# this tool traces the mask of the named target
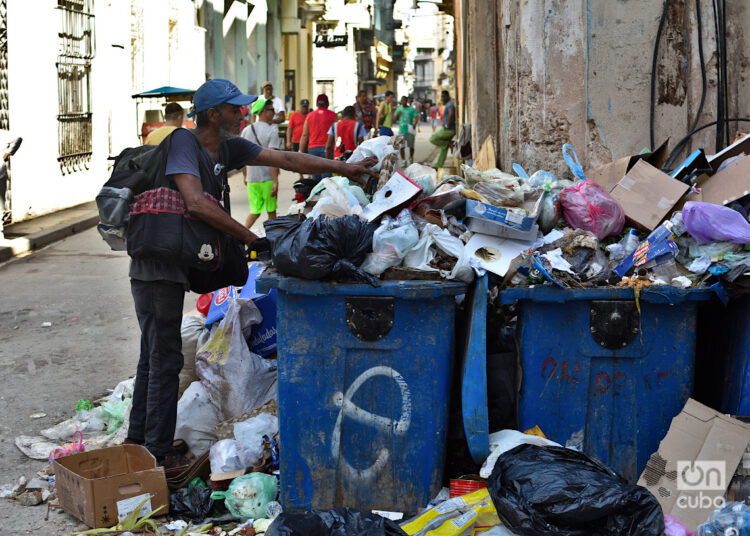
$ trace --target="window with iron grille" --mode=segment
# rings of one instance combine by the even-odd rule
[[[71,173],[88,167],[91,160],[92,152],[91,72],[91,61],[95,54],[93,0],[58,0],[57,8],[60,15],[59,46],[57,62],[59,107],[58,114],[58,158],[63,174]]]

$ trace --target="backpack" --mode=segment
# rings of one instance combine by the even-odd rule
[[[96,227],[102,237],[110,246],[112,250],[121,251],[126,250],[125,238],[132,204],[136,196],[151,188],[155,182],[156,176],[165,167],[169,144],[163,143],[157,146],[146,145],[125,149],[115,158],[112,173],[108,181],[104,185],[96,197],[96,202],[99,213],[100,222]]]

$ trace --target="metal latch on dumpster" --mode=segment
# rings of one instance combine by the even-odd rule
[[[640,315],[634,301],[624,301],[606,300],[604,301],[592,301],[590,308],[590,333],[595,342],[605,349],[615,350],[627,347],[635,338],[639,331]]]
[[[392,329],[394,322],[394,297],[353,297],[346,297],[346,323],[352,334],[362,341],[371,342],[377,341],[385,337]]]

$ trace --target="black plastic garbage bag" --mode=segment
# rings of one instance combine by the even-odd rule
[[[299,513],[281,513],[269,527],[266,536],[407,536],[396,523],[373,513],[364,512],[348,508],[338,508],[326,511],[314,511]]]
[[[664,530],[662,509],[654,496],[645,488],[629,484],[610,469],[579,452],[561,447],[541,447],[533,445],[520,445],[503,454],[498,458],[488,483],[489,492],[501,520],[515,534],[530,536],[548,535],[553,536],[660,536]]]
[[[173,518],[189,521],[201,522],[208,516],[214,505],[214,501],[210,496],[213,490],[198,486],[181,488],[170,495],[170,514]]]
[[[321,217],[314,219],[305,219],[301,214],[275,218],[264,223],[267,238],[271,246],[273,263],[280,274],[312,280],[352,277],[369,283],[375,286],[379,285],[379,280],[358,268],[372,249],[373,234],[378,225],[363,220],[357,216],[351,215],[338,218]]]

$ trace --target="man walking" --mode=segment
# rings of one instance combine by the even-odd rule
[[[250,212],[245,222],[245,226],[250,230],[264,210],[267,211],[269,220],[276,217],[279,169],[278,167],[261,166],[248,166],[246,181]],[[264,148],[278,150],[280,146],[278,128],[273,122],[275,114],[274,106],[272,101],[263,101],[258,116],[258,121],[247,126],[241,133],[242,137]]]
[[[392,126],[393,116],[393,107],[394,91],[386,91],[384,100],[380,105],[377,115],[378,119],[379,133],[380,136],[393,136]]]
[[[184,111],[181,105],[175,102],[169,102],[165,108],[165,125],[149,133],[145,141],[144,145],[158,145],[170,134],[176,129],[181,127],[184,119]]]
[[[299,152],[301,138],[303,133],[304,125],[307,116],[310,111],[308,99],[302,99],[300,102],[300,110],[293,112],[289,120],[287,129],[286,142],[287,149],[295,152]]]
[[[376,110],[374,104],[367,97],[367,92],[364,90],[360,90],[357,95],[354,107],[355,109],[355,118],[358,122],[362,123],[367,133],[369,133],[372,128],[376,126]]]
[[[348,151],[353,151],[364,139],[366,135],[365,130],[362,124],[355,120],[355,111],[353,106],[347,106],[342,113],[342,119],[333,124],[328,131],[328,138],[325,150],[325,154],[326,158],[341,158]]]
[[[273,103],[275,114],[273,122],[276,124],[280,124],[284,122],[285,118],[285,107],[284,103],[280,98],[273,96],[273,84],[269,81],[265,81],[261,86],[261,90],[263,94],[262,98],[263,98],[267,101],[272,101]]]
[[[194,95],[194,110],[190,115],[196,117],[196,130],[178,129],[173,132],[164,172],[181,195],[188,215],[203,221],[218,231],[233,236],[248,245],[258,237],[230,215],[204,195],[209,188],[220,198],[224,172],[248,165],[276,167],[296,172],[320,173],[333,172],[362,184],[361,174],[376,176],[369,167],[375,163],[373,158],[354,164],[326,160],[303,154],[265,149],[239,136],[242,117],[240,106],[252,103],[257,98],[242,94],[236,86],[227,80],[213,79],[203,84]],[[166,469],[184,465],[185,460],[175,453],[173,445],[176,420],[180,370],[183,364],[180,332],[185,291],[189,289],[188,267],[180,264],[178,260],[168,261],[151,258],[140,258],[131,260],[129,272],[136,313],[141,331],[140,357],[137,369],[127,443],[144,445]],[[219,147],[223,144],[226,149],[227,161],[219,165]],[[214,170],[209,176],[201,176],[201,170]],[[196,148],[195,136],[201,144]]]
[[[325,148],[328,138],[328,132],[331,126],[336,120],[336,114],[332,111],[328,109],[329,105],[328,97],[324,94],[320,94],[316,100],[316,110],[308,114],[306,119],[300,144],[300,152],[307,152],[311,155],[325,158]],[[331,175],[317,174],[313,174],[312,179],[318,181]]]
[[[404,147],[400,151],[402,161],[407,165],[413,163],[415,142],[415,131],[419,116],[417,110],[409,105],[407,96],[401,97],[400,107],[396,109],[395,116],[399,124],[399,134],[403,136],[406,141],[407,146],[409,150],[409,163],[406,162]]]
[[[455,105],[450,98],[448,91],[443,90],[441,94],[441,100],[444,106],[443,111],[442,124],[442,128],[433,133],[429,141],[434,145],[440,148],[438,159],[433,166],[440,169],[444,164],[448,150],[451,144],[452,140],[456,133]]]

